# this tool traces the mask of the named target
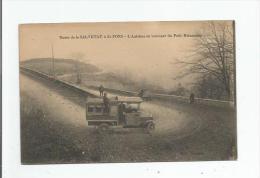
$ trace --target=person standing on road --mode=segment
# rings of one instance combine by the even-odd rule
[[[101,96],[105,95],[104,94],[104,89],[103,85],[100,85],[99,89],[100,95]]]
[[[144,89],[141,89],[138,95],[139,97],[143,97],[144,93]]]
[[[194,93],[191,93],[190,96],[190,104],[194,103],[195,99],[195,97]]]

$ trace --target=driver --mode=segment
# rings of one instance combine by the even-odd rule
[[[125,115],[124,117],[125,108],[126,108],[124,103],[122,102],[120,102],[120,104],[118,106],[119,122],[120,123],[124,123],[125,125]]]
[[[136,112],[137,112],[137,109],[135,108],[130,104],[128,104],[125,110],[125,112],[129,113]]]

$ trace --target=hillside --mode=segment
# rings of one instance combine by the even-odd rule
[[[55,75],[59,75],[70,74],[75,73],[78,68],[81,73],[93,73],[100,72],[100,69],[97,67],[91,64],[87,64],[82,62],[71,59],[61,59],[55,58],[54,61],[54,67]],[[26,67],[42,72],[47,74],[51,74],[52,72],[52,59],[50,58],[34,58],[36,59],[32,59],[24,61],[21,62],[20,65]]]
[[[56,77],[71,83],[77,83],[77,69],[79,69],[81,80],[81,85],[90,86],[98,86],[103,85],[104,87],[117,89],[126,90],[138,91],[141,89],[148,89],[154,92],[164,93],[165,92],[161,87],[150,84],[146,81],[135,79],[130,76],[123,76],[118,73],[110,72],[104,72],[96,66],[94,65],[81,62],[71,59],[60,59],[54,58],[54,69]],[[38,58],[36,59],[32,59],[20,62],[20,65],[28,68],[42,72],[49,75],[52,75],[52,58]]]

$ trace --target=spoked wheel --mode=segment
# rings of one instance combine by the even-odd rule
[[[98,126],[98,130],[100,133],[104,133],[108,131],[109,125],[105,123],[103,123]]]
[[[145,128],[146,132],[150,134],[155,130],[155,124],[153,122],[149,122],[149,124],[148,122]]]

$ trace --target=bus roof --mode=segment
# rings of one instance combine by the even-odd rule
[[[116,97],[108,97],[109,101],[109,102],[113,104],[113,103],[116,104],[123,102],[124,103],[140,103],[144,101],[139,97],[128,97],[122,96],[118,96]],[[88,98],[86,103],[89,104],[102,104],[103,102],[103,98],[101,97],[97,98]]]

